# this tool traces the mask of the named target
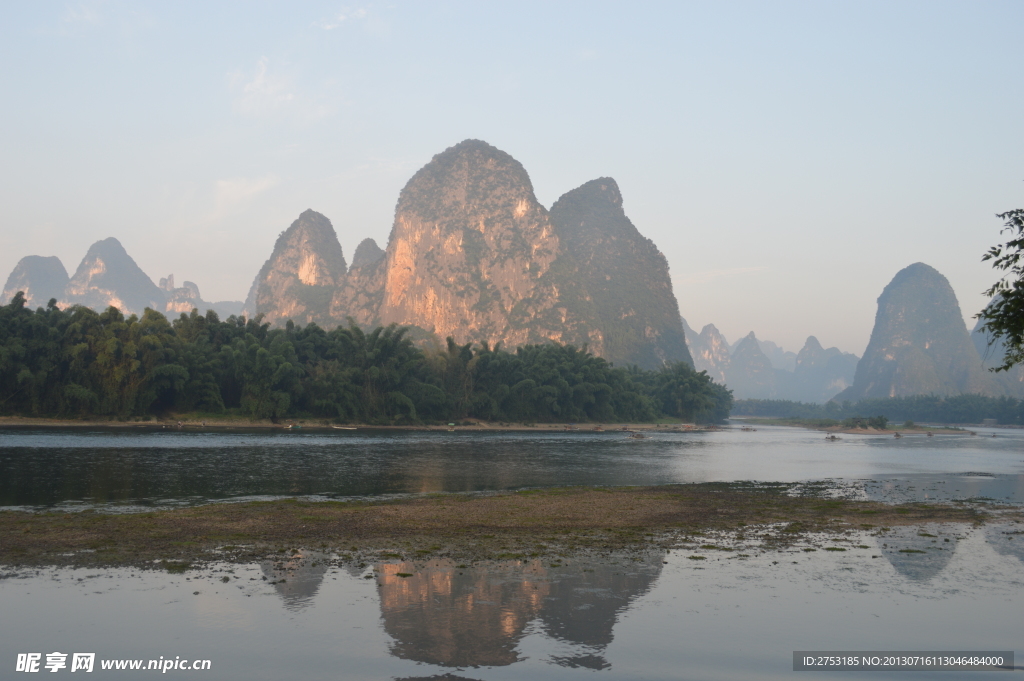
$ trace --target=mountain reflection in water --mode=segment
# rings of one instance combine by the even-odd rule
[[[282,599],[286,608],[295,611],[300,610],[311,604],[319,589],[330,564],[327,555],[303,549],[297,549],[283,554],[278,558],[261,562],[260,567],[265,579],[272,584]]]
[[[447,667],[505,666],[519,661],[517,646],[535,621],[549,636],[574,648],[573,654],[550,659],[561,666],[603,669],[609,666],[602,653],[613,638],[612,630],[620,613],[637,597],[649,591],[661,572],[664,552],[619,556],[607,561],[554,566],[551,561],[502,561],[479,567],[457,567],[452,560],[438,559],[418,568],[409,563],[378,564],[380,604],[385,631],[394,639],[390,652],[399,658]]]
[[[986,527],[985,534],[986,540],[999,555],[1012,556],[1024,563],[1024,525],[1016,523],[1009,525],[990,525]]]
[[[906,526],[893,528],[876,539],[882,554],[900,574],[910,580],[925,581],[934,577],[944,570],[950,563],[958,546],[960,538],[954,528],[963,530],[956,526],[943,526]]]

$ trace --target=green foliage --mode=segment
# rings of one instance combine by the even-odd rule
[[[233,316],[222,322],[214,312],[182,314],[171,323],[153,309],[127,319],[113,307],[100,314],[83,307],[26,309],[22,294],[0,309],[0,413],[55,416],[99,416],[123,418],[173,412],[242,413],[253,419],[278,419],[299,415],[346,422],[388,424],[473,418],[511,422],[647,422],[666,417],[703,422],[719,422],[729,415],[732,393],[682,362],[654,371],[615,367],[584,349],[558,344],[526,345],[511,353],[496,347],[459,345],[449,338],[445,349],[425,352],[415,346],[406,329],[393,325],[366,332],[354,324],[327,332],[315,324],[272,329],[259,318],[249,320]]]
[[[883,430],[887,428],[888,422],[888,418],[883,415],[873,417],[869,417],[866,422],[867,426],[871,428],[874,428]]]
[[[1008,273],[984,293],[994,298],[987,308],[975,316],[984,321],[981,328],[988,333],[992,343],[1004,345],[1005,353],[1002,365],[995,367],[992,371],[1006,371],[1011,367],[1024,361],[1024,261],[1024,208],[996,215],[1005,221],[1004,233],[1009,232],[1012,238],[1004,244],[992,247],[983,257],[983,261],[993,260],[993,268]]]

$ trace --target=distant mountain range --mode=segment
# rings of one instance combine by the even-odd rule
[[[813,402],[925,394],[948,395],[971,393],[1024,397],[1024,367],[996,375],[985,369],[998,365],[1004,352],[979,331],[968,332],[949,281],[930,266],[918,262],[900,271],[882,293],[871,338],[863,358],[823,346],[811,335],[797,354],[750,333],[731,345],[712,323],[696,333],[681,316],[664,255],[627,218],[620,189],[613,178],[596,178],[562,195],[549,210],[537,201],[526,169],[510,155],[480,140],[466,140],[438,154],[412,176],[399,195],[391,234],[385,249],[369,238],[359,243],[349,267],[330,219],[308,209],[279,235],[270,255],[252,282],[246,301],[205,302],[192,281],[176,286],[172,274],[153,283],[114,237],[93,244],[71,277],[57,257],[26,256],[18,263],[2,291],[5,302],[22,290],[30,307],[44,306],[53,298],[59,306],[118,307],[122,312],[140,314],[146,307],[170,314],[212,309],[221,315],[261,316],[273,325],[314,323],[328,329],[353,321],[364,327],[394,323],[412,327],[416,338],[515,346],[552,341],[583,346],[617,364],[653,369],[674,361],[687,362],[733,390],[735,397]]]
[[[161,285],[154,284],[127,253],[117,239],[112,237],[93,243],[71,278],[57,257],[27,256],[21,259],[8,278],[2,293],[2,300],[9,301],[19,291],[24,291],[27,306],[31,308],[46,306],[51,299],[56,299],[58,306],[81,305],[99,310],[113,306],[128,314],[141,314],[146,307],[165,313],[190,312],[193,308],[212,309],[224,317],[241,313],[242,303],[238,301],[205,302],[201,299],[198,288],[194,283],[186,281],[181,288],[175,288],[173,274],[161,280]]]
[[[787,352],[773,342],[757,339],[753,332],[731,345],[713,324],[706,325],[700,333],[695,332],[684,320],[682,322],[696,370],[705,370],[717,382],[727,384],[737,399],[773,399],[820,403],[826,402],[852,383],[858,360],[855,355],[834,348],[823,349],[815,336],[809,336],[799,353]]]
[[[1024,398],[1024,367],[1015,367],[1009,372],[992,373],[986,369],[1000,365],[1004,352],[1002,345],[989,346],[989,338],[980,331],[980,323],[969,334],[954,292],[945,277],[925,263],[916,263],[898,272],[879,298],[874,329],[863,359],[834,348],[823,349],[814,335],[808,338],[800,352],[794,355],[771,342],[757,339],[753,332],[731,345],[713,325],[706,325],[699,334],[682,321],[696,369],[707,371],[714,379],[727,385],[737,399],[774,399],[819,403],[881,397],[897,397],[925,394],[946,396],[966,393]]]

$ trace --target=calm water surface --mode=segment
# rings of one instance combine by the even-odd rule
[[[883,538],[864,535],[855,539],[869,548],[841,552],[751,551],[746,556],[706,551],[707,561],[690,561],[693,550],[631,554],[558,566],[530,561],[461,568],[441,560],[422,566],[393,562],[346,570],[328,565],[311,552],[284,562],[212,567],[182,575],[130,570],[69,570],[9,571],[0,582],[0,670],[12,672],[18,652],[96,652],[98,659],[211,659],[214,671],[202,678],[250,680],[307,679],[491,679],[821,679],[837,675],[791,671],[793,650],[1021,650],[1024,538],[1014,524],[979,529],[951,526],[914,528]],[[985,674],[915,672],[914,678],[990,678]],[[97,671],[89,679],[149,678],[153,674]],[[930,538],[918,536],[920,530],[953,540],[928,557]],[[199,678],[199,673],[170,671],[167,678]],[[906,672],[872,673],[872,678],[905,678]],[[899,553],[909,546],[925,554]]]
[[[852,536],[844,552],[769,551],[755,544],[732,552],[692,550],[630,554],[560,563],[515,560],[465,568],[440,560],[421,565],[392,561],[343,570],[307,548],[289,560],[207,568],[178,575],[142,570],[0,569],[0,678],[12,678],[17,652],[96,652],[99,659],[208,658],[215,665],[213,673],[167,672],[167,678],[270,679],[668,679],[835,678],[843,673],[791,672],[793,650],[1015,650],[1024,655],[1024,525],[1008,523],[977,527],[949,525],[899,528],[882,536]],[[979,430],[979,437],[849,437],[826,443],[819,432],[763,427],[757,431],[659,435],[634,443],[612,433],[249,433],[4,431],[0,433],[0,506],[129,509],[292,494],[329,498],[433,492],[461,492],[577,484],[645,484],[738,480],[797,481],[833,480],[841,492],[884,500],[982,498],[1015,504],[1024,503],[1024,432]],[[96,670],[89,679],[151,678],[153,673]],[[915,673],[914,678],[991,678],[984,673]],[[872,673],[872,678],[906,678],[898,673]]]
[[[637,485],[734,480],[793,481],[829,479],[918,482],[868,492],[880,496],[906,492],[955,498],[978,496],[1024,501],[1024,430],[978,430],[979,435],[923,437],[845,436],[839,442],[826,442],[820,432],[769,426],[753,432],[660,433],[647,440],[631,441],[614,432],[526,433],[343,431],[329,433],[29,430],[0,430],[0,507],[145,507],[288,495],[336,498],[435,492],[467,492],[567,485]]]

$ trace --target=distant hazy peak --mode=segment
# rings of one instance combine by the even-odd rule
[[[130,258],[123,246],[116,237],[109,237],[93,243],[88,250],[86,255],[79,267],[79,270],[85,265],[86,261],[94,258],[111,257]]]
[[[621,209],[622,203],[622,195],[616,181],[610,177],[601,177],[587,182],[580,186],[562,195],[552,206],[552,212],[560,202],[567,200],[585,200],[595,205],[605,204]]]
[[[715,337],[723,343],[728,345],[726,338],[717,328],[714,324],[709,323],[703,327],[700,333],[700,337]]]
[[[775,372],[770,359],[762,350],[754,332],[752,331],[737,343],[730,357],[726,374],[728,386],[734,390],[734,395],[755,399],[772,399],[777,397],[777,384]]]
[[[986,369],[1000,366],[1003,362],[1006,350],[1005,345],[1005,340],[1001,338],[996,343],[990,343],[992,337],[982,326],[986,321],[980,318],[971,332],[971,339]],[[1001,372],[990,374],[1007,395],[1018,398],[1024,398],[1024,365],[1016,365],[1007,372]],[[986,304],[986,309],[999,298],[998,294]]]
[[[99,311],[113,305],[126,314],[141,314],[145,308],[164,310],[166,295],[141,269],[115,237],[108,237],[93,244],[69,281],[65,293],[65,304],[81,304]]]
[[[26,256],[21,259],[9,276],[3,291],[1,304],[6,304],[20,291],[25,292],[26,304],[29,309],[44,306],[53,298],[62,299],[69,277],[62,263],[56,256]]]
[[[819,341],[815,336],[811,335],[806,340],[804,346],[805,350],[815,351],[820,351],[823,349]]]
[[[760,344],[753,331],[739,341],[733,349],[731,356],[732,362],[741,361],[745,358],[763,358],[765,363],[769,366],[771,366],[770,360],[762,350]]]
[[[360,267],[374,263],[384,257],[385,253],[372,238],[367,238],[359,243],[353,255],[352,264],[352,268]]]

